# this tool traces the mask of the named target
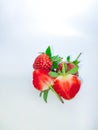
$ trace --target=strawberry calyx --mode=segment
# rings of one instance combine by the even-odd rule
[[[49,45],[45,52],[45,54],[47,54],[51,59],[52,55],[52,52],[50,47]]]
[[[79,66],[77,65],[81,62],[78,60],[82,53],[80,52],[78,56],[77,56],[75,60],[71,61],[70,59],[72,58],[69,56],[67,56],[66,61],[67,59],[67,63],[72,63],[77,66]]]
[[[41,97],[43,93],[43,98],[46,103],[47,103],[48,94],[50,89],[46,89],[48,90],[41,91],[39,95]]]
[[[78,71],[78,67],[76,66],[74,66],[71,70],[67,71],[67,65],[63,63],[62,70],[60,72],[60,70],[57,72],[50,71],[48,74],[52,77],[55,78],[61,75],[65,76],[69,74],[74,74]]]
[[[52,62],[52,66],[51,70],[54,71],[58,68],[58,64],[62,61],[63,58],[58,55],[56,55],[52,56],[52,54],[51,47],[49,45],[45,52],[45,54],[47,54],[50,58]]]
[[[56,72],[62,71],[62,67],[64,63],[66,66],[66,72],[70,73],[69,72],[67,72],[71,70],[70,74],[71,72],[72,74],[72,71],[71,69],[75,68],[74,69],[76,68],[74,67],[78,67],[79,70],[79,65],[77,65],[81,62],[77,60],[79,59],[79,58],[82,53],[80,53],[75,60],[71,61],[71,57],[69,56],[67,56],[66,61],[64,61],[60,62],[57,69],[56,68]],[[78,76],[79,75],[78,69],[76,73],[73,74],[76,75]]]

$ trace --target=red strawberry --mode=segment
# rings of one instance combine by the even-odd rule
[[[60,70],[61,72],[63,64],[65,64],[67,67],[66,73],[67,72],[74,68],[74,67],[78,67],[78,64],[81,62],[79,61],[78,60],[82,53],[80,53],[75,60],[71,62],[70,60],[70,56],[67,57],[67,62],[62,62],[58,65],[57,72]],[[78,70],[75,74],[74,72],[74,75],[78,75]]]
[[[75,67],[76,65],[73,63],[67,63],[67,71],[68,71]]]
[[[59,64],[57,69],[57,73],[60,69],[61,72],[63,64],[66,64],[67,65],[67,69],[66,72],[67,72],[76,66],[74,63],[71,63],[63,62]],[[78,75],[78,72],[77,72],[73,75]]]
[[[52,66],[52,62],[50,58],[47,54],[40,54],[35,60],[33,64],[33,68],[36,69],[42,69],[47,70],[51,70]]]
[[[36,89],[41,90],[39,91],[43,91],[50,88],[48,87],[51,85],[53,85],[53,78],[48,75],[48,73],[49,71],[39,69],[35,69],[37,70],[34,70],[33,75],[33,79],[32,83]]]
[[[66,74],[68,75],[61,75],[57,77],[54,81],[54,89],[59,95],[63,97],[63,98],[68,100],[73,98],[77,93],[79,91],[81,83],[78,77],[74,75],[70,74]]]

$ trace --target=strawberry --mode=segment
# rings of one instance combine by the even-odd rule
[[[67,71],[68,71],[75,67],[76,65],[73,63],[66,63],[67,65]]]
[[[64,63],[67,67],[66,72],[67,72],[74,68],[74,67],[78,67],[78,65],[80,62],[78,60],[79,56],[80,58],[81,53],[80,53],[75,60],[71,62],[70,60],[70,56],[67,57],[67,62],[63,62],[59,63],[57,70],[56,69],[57,72],[62,70],[62,67]],[[75,74],[74,72],[74,75],[78,75],[78,70]]]
[[[67,66],[67,71],[66,69],[67,72],[76,66],[74,63],[73,63],[61,62],[58,66],[57,71],[56,69],[57,72],[62,70],[63,63]],[[78,75],[78,70],[77,72],[73,75]]]
[[[53,85],[53,78],[48,75],[48,72],[50,72],[45,70],[39,69],[37,69],[33,71],[33,79],[32,83],[37,90],[42,91],[49,89],[49,86],[52,85]]]
[[[33,68],[36,69],[42,69],[47,70],[51,70],[52,66],[52,62],[50,58],[47,54],[40,54],[35,60],[33,64]]]
[[[75,96],[79,90],[80,89],[80,85],[81,83],[78,77],[74,75],[70,74],[66,75],[61,75],[57,77],[54,81],[54,89],[59,95],[65,99],[69,100],[73,98],[74,96],[75,98]]]
[[[55,77],[54,82],[54,90],[57,91],[55,92],[59,94],[59,96],[63,97],[63,98],[68,100],[71,99],[76,95],[80,88],[81,83],[78,77],[78,76],[72,74],[74,74],[78,71],[78,67],[75,67],[68,71],[66,71],[67,69],[66,63],[65,65],[63,62],[62,69],[61,71],[57,73],[58,72],[54,72],[50,71],[49,74],[51,77]]]
[[[33,71],[33,78],[32,83],[37,90],[42,91],[40,93],[40,97],[43,93],[43,98],[46,103],[47,101],[47,99],[49,90],[51,90],[57,97],[62,103],[64,103],[62,99],[56,92],[53,88],[54,78],[50,77],[48,73],[50,72],[45,70],[39,69],[37,69]]]

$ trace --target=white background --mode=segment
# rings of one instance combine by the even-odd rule
[[[0,130],[97,130],[98,128],[98,76],[97,77],[98,71],[98,32],[98,17],[97,0],[45,0],[1,0],[0,3]],[[48,45],[51,45],[54,54],[59,54],[64,57],[71,55],[73,59],[81,52],[82,52],[80,67],[80,75],[82,79],[82,85],[80,91],[74,99],[69,101],[65,101],[65,104],[61,104],[57,99],[51,92],[49,96],[47,105],[39,96],[39,91],[35,90],[32,84],[32,64],[34,60],[38,53],[44,51]]]

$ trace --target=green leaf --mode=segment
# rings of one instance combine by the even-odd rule
[[[45,90],[43,93],[43,98],[46,103],[47,103],[47,99],[49,90]]]
[[[80,62],[81,61],[76,60],[71,63],[74,63],[77,67]]]
[[[62,58],[60,56],[56,55],[56,56],[51,57],[52,62],[53,60],[53,65],[52,69],[54,69],[58,68],[58,64],[61,62]]]
[[[78,67],[76,65],[75,67],[68,71],[67,73],[70,74],[74,74],[78,72]]]
[[[53,69],[59,68],[58,67],[58,62],[53,62]]]
[[[63,59],[59,56],[57,55],[52,57],[51,56],[51,60],[54,62],[59,62]]]
[[[78,60],[82,53],[79,53],[79,54],[76,59],[71,63],[74,63],[77,67],[80,62],[79,60],[78,62]]]
[[[58,73],[50,71],[49,74],[50,76],[56,78],[58,75]]]
[[[45,52],[51,59],[52,54],[50,46],[49,45]]]
[[[70,62],[70,56],[67,56],[67,62]]]

